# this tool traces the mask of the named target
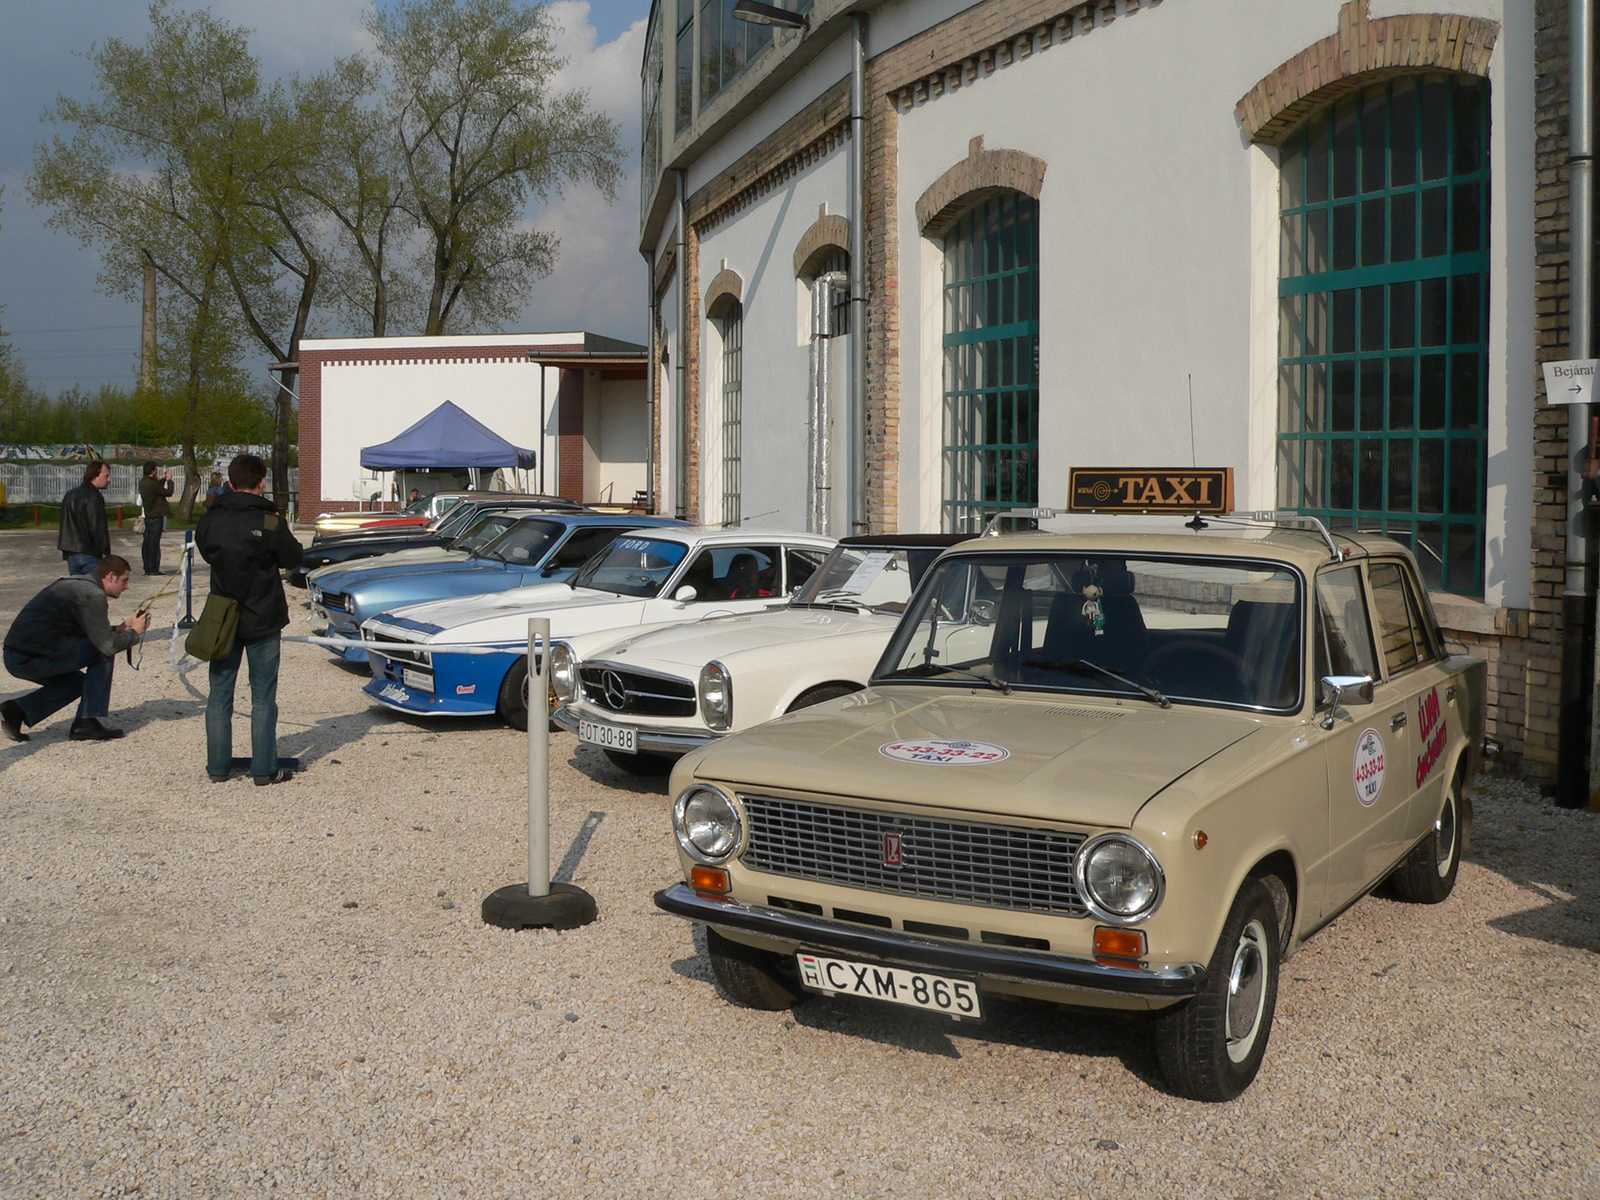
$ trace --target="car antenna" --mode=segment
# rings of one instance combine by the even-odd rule
[[[1191,469],[1197,469],[1197,457],[1195,437],[1194,406],[1192,376],[1192,372],[1187,375],[1188,385],[1189,419],[1191,436]],[[1203,520],[1200,513],[1196,512],[1189,521],[1185,523],[1185,527],[1198,532],[1209,527],[1208,523]]]

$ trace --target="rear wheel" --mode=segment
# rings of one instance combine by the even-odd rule
[[[1257,1074],[1267,1046],[1275,1009],[1280,943],[1277,912],[1270,892],[1256,879],[1248,879],[1236,897],[1207,970],[1207,981],[1202,992],[1157,1017],[1157,1050],[1163,1074],[1174,1091],[1190,1099],[1212,1102],[1231,1100],[1245,1090]]]
[[[708,954],[716,982],[726,998],[741,1006],[768,1011],[788,1009],[796,1005],[804,996],[795,979],[795,972],[784,968],[793,958],[750,947],[724,937],[709,926],[706,931]]]
[[[793,701],[785,712],[795,712],[841,696],[851,694],[862,689],[854,685],[843,683],[830,683],[816,686],[804,692]]]
[[[1463,815],[1462,784],[1459,776],[1446,790],[1441,808],[1429,833],[1400,864],[1389,878],[1393,896],[1405,902],[1431,904],[1440,903],[1451,894],[1458,873],[1466,825]]]

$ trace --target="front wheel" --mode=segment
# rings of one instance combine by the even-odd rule
[[[708,927],[706,931],[708,955],[717,985],[727,999],[741,1006],[767,1011],[776,1011],[794,1007],[805,996],[784,965],[793,964],[793,958],[761,950],[730,940]]]
[[[1390,876],[1391,893],[1402,902],[1434,904],[1444,901],[1452,893],[1459,869],[1466,826],[1463,816],[1462,786],[1459,777],[1447,788],[1440,811],[1429,834],[1415,847]]]
[[[1205,987],[1199,994],[1157,1016],[1157,1051],[1164,1077],[1175,1092],[1189,1099],[1211,1102],[1231,1100],[1244,1091],[1255,1078],[1266,1050],[1274,1014],[1278,979],[1280,936],[1277,913],[1271,894],[1259,881],[1250,878],[1237,894],[1208,967]]]
[[[500,688],[497,707],[502,718],[514,729],[525,732],[528,727],[528,661],[526,656],[521,656],[509,669]]]

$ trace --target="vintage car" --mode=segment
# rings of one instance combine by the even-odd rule
[[[457,597],[475,597],[563,581],[625,531],[643,527],[670,528],[684,525],[675,519],[589,513],[521,513],[496,538],[461,555],[429,561],[364,562],[322,568],[309,579],[314,631],[349,642],[333,651],[350,663],[367,661],[360,630],[363,621],[388,609]]]
[[[497,495],[463,497],[442,514],[423,526],[380,527],[327,536],[317,536],[304,553],[301,565],[286,577],[286,581],[298,587],[306,587],[306,576],[320,567],[422,548],[445,547],[467,532],[483,513],[492,511],[503,512],[511,510],[573,512],[591,511],[582,506],[559,498],[536,496],[509,496]]]
[[[1149,1014],[1162,1072],[1176,1093],[1205,1101],[1233,1098],[1253,1080],[1268,1043],[1282,958],[1380,883],[1399,899],[1432,904],[1450,895],[1471,821],[1465,789],[1476,768],[1485,718],[1485,664],[1447,650],[1410,553],[1394,540],[1313,529],[1226,527],[1205,530],[1011,535],[980,538],[948,551],[927,573],[867,689],[757,726],[683,757],[670,782],[685,881],[656,894],[661,909],[706,924],[711,966],[726,994],[749,1007],[784,1009],[812,992],[898,1004],[979,1021],[1001,994]]]
[[[785,606],[768,611],[646,629],[617,641],[613,630],[570,638],[552,645],[551,687],[563,706],[553,715],[556,724],[603,748],[612,760],[634,772],[664,772],[680,755],[735,731],[864,687],[922,575],[943,550],[966,536],[964,535],[866,535],[844,539]]]
[[[808,579],[835,544],[834,539],[810,534],[700,527],[638,528],[617,539],[567,581],[501,594],[409,606],[384,612],[362,623],[362,635],[368,642],[415,643],[416,651],[369,649],[373,678],[364,691],[379,703],[412,714],[453,716],[498,713],[513,727],[527,728],[527,652],[529,617],[550,617],[553,638],[567,638],[595,631],[618,631],[645,625],[688,622],[719,615],[757,611],[782,602],[789,591]],[[450,653],[435,646],[504,647],[504,653]]]

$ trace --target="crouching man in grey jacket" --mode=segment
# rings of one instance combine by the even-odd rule
[[[35,691],[0,704],[0,730],[14,741],[30,740],[22,726],[37,724],[74,700],[80,702],[69,733],[70,740],[106,740],[123,737],[123,731],[103,724],[108,714],[115,655],[133,643],[149,627],[150,614],[141,611],[113,629],[108,619],[108,599],[118,598],[128,586],[131,565],[117,554],[101,557],[93,575],[71,576],[52,583],[30,600],[16,617],[4,641],[4,666],[12,676],[41,684]]]

